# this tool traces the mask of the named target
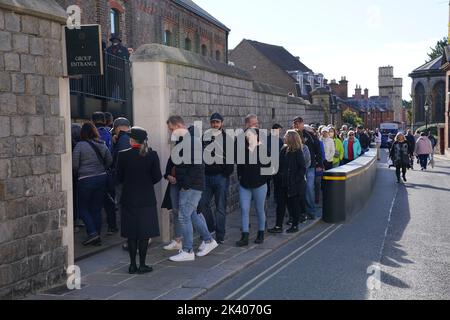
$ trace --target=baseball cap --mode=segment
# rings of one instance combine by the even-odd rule
[[[223,122],[224,120],[223,116],[222,115],[218,113],[214,113],[211,117],[210,119],[211,123],[213,121],[219,121]]]

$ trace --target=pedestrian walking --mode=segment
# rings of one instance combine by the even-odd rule
[[[427,167],[429,158],[433,151],[432,142],[429,140],[427,132],[423,132],[420,138],[416,141],[415,152],[419,159],[422,171],[427,170]]]
[[[381,159],[381,149],[382,139],[382,135],[379,129],[380,128],[376,128],[374,135],[377,152],[377,158],[379,162]]]
[[[416,142],[416,140],[411,130],[407,130],[407,134],[406,137],[405,137],[408,143],[408,151],[410,159],[410,167],[413,171],[414,167],[414,154]]]
[[[149,243],[149,239],[160,236],[158,219],[157,202],[155,194],[154,185],[161,181],[162,177],[158,154],[148,147],[148,134],[144,129],[137,127],[133,127],[129,135],[130,141],[132,148],[119,153],[118,157],[117,172],[117,179],[123,186],[120,202],[121,210],[121,233],[122,237],[127,239],[130,262],[129,273],[133,274],[137,273],[142,274],[151,272],[153,270],[151,266],[146,266],[146,259]],[[136,260],[137,250],[139,250],[139,268],[137,267]]]
[[[203,214],[197,212],[198,206],[205,188],[205,168],[202,157],[202,145],[200,133],[192,126],[188,128],[185,123],[183,118],[179,116],[171,116],[167,121],[168,128],[172,135],[172,141],[181,146],[190,148],[190,158],[186,161],[182,160],[185,151],[181,148],[179,155],[181,161],[176,161],[172,158],[174,164],[173,175],[170,179],[176,184],[176,188],[171,196],[173,196],[172,204],[175,204],[179,214],[178,219],[183,240],[182,244],[182,248],[177,255],[170,257],[170,260],[176,262],[195,261],[195,254],[193,248],[193,224],[203,241],[198,250],[197,256],[202,257],[207,255],[212,251],[217,248],[218,244],[213,238],[207,227]]]
[[[76,145],[72,156],[73,170],[78,181],[77,188],[78,212],[86,227],[88,237],[83,243],[84,246],[91,245],[101,245],[101,240],[102,218],[101,212],[103,205],[103,201],[106,190],[107,178],[107,171],[112,163],[112,157],[106,145],[100,139],[99,133],[94,125],[90,122],[84,124],[81,129],[80,137],[81,141]]]
[[[303,223],[307,220],[306,215],[306,201],[305,197],[306,185],[306,164],[303,152],[303,147],[300,136],[295,130],[289,130],[285,136],[285,145],[281,151],[280,156],[280,161],[279,174],[281,182],[281,190],[277,206],[277,214],[276,225],[274,228],[269,230],[269,233],[283,233],[283,222],[285,214],[286,206],[292,219],[292,223],[291,228],[287,230],[287,233],[295,233],[299,231],[299,223]],[[280,210],[278,210],[278,206],[281,206]]]
[[[410,164],[409,149],[409,145],[403,133],[398,133],[395,139],[392,147],[390,151],[390,155],[389,156],[393,164],[396,168],[397,183],[401,183],[400,175],[402,172],[403,181],[407,183],[406,175],[407,169]]]

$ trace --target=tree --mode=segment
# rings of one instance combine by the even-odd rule
[[[343,122],[348,124],[351,126],[356,127],[363,124],[364,123],[362,119],[359,117],[357,113],[352,111],[349,109],[348,109],[343,112],[342,117]]]
[[[445,47],[448,45],[448,39],[449,38],[445,37],[443,39],[437,42],[434,48],[432,47],[430,47],[431,52],[429,54],[428,52],[429,60],[426,62],[429,62],[435,59],[444,54]]]

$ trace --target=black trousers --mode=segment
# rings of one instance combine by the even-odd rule
[[[103,203],[105,211],[107,216],[107,220],[108,228],[113,229],[117,229],[117,214],[118,208],[116,202],[116,194],[115,190],[108,190],[105,194]]]
[[[286,209],[287,208],[289,212],[290,217],[292,218],[293,226],[298,226],[300,221],[300,217],[305,215],[306,209],[306,204],[305,195],[298,195],[294,197],[288,197],[287,189],[283,188],[282,187],[277,197],[277,213],[276,226],[282,228],[284,220]]]
[[[407,168],[407,166],[405,165],[397,165],[396,168],[396,175],[398,180],[400,180],[400,175],[402,171],[403,176],[406,176]]]

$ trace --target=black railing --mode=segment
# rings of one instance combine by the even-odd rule
[[[104,75],[85,75],[78,78],[74,78],[70,79],[70,89],[72,94],[82,95],[120,102],[125,102],[130,98],[132,89],[130,71],[130,63],[128,60],[106,53],[104,55]]]

